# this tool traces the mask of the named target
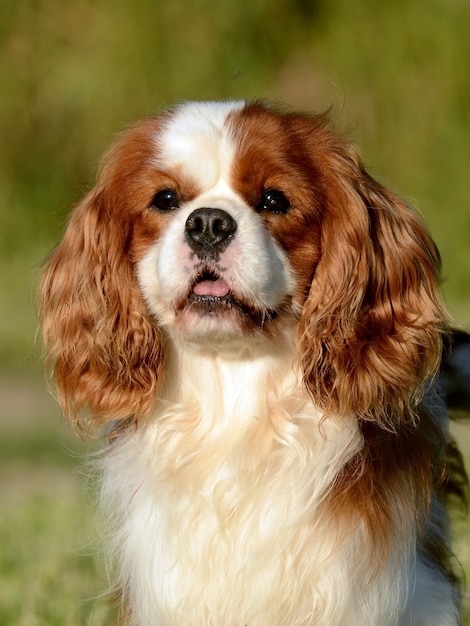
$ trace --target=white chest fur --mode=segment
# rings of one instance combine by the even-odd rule
[[[377,577],[367,574],[367,553],[360,519],[351,512],[345,520],[328,509],[328,496],[341,469],[363,444],[355,420],[324,420],[302,391],[287,354],[225,359],[211,355],[191,354],[183,356],[173,355],[168,382],[151,419],[112,444],[104,462],[102,501],[117,520],[111,542],[119,563],[120,583],[128,593],[134,620],[140,626],[193,624],[197,626],[287,626],[312,624],[330,626],[397,625],[404,605],[409,571],[413,558],[405,545],[400,555],[393,555]]]

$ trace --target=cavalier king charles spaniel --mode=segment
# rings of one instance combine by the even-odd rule
[[[62,241],[48,261],[40,289],[40,307],[47,353],[63,411],[78,429],[104,434],[105,449],[101,462],[101,499],[110,520],[109,546],[127,621],[137,626],[455,626],[459,623],[460,593],[448,541],[447,495],[461,489],[464,475],[459,456],[448,432],[447,412],[437,372],[448,321],[438,290],[439,253],[419,218],[407,205],[365,172],[354,148],[335,134],[327,118],[281,111],[260,102],[188,103],[135,124],[118,139],[105,158],[96,185],[74,210]]]

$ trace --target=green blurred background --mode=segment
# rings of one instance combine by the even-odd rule
[[[0,0],[0,385],[1,396],[0,423],[0,625],[113,624],[106,602],[97,596],[105,587],[103,567],[94,558],[96,535],[89,497],[84,492],[77,457],[83,450],[61,422],[57,408],[44,389],[36,334],[35,293],[42,259],[59,239],[71,207],[93,183],[97,163],[113,136],[131,120],[187,99],[266,98],[305,110],[322,111],[332,106],[339,129],[355,142],[372,174],[420,209],[441,250],[444,266],[444,296],[458,324],[470,328],[470,0],[225,0],[95,0]],[[458,553],[465,565],[470,562],[468,527],[461,526]],[[469,433],[462,429],[463,447],[469,450]]]

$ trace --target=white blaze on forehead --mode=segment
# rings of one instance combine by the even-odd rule
[[[190,102],[182,105],[174,110],[158,139],[158,149],[160,165],[165,169],[182,168],[183,173],[203,189],[207,189],[217,184],[220,179],[228,178],[235,154],[236,147],[226,122],[228,115],[241,109],[246,105],[243,101],[233,101],[229,102]]]

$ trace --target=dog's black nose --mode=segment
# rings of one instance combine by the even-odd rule
[[[195,210],[191,213],[187,219],[185,227],[185,234],[187,242],[194,252],[199,256],[217,256],[224,251],[231,241],[236,231],[237,227],[235,220],[225,211],[217,208],[207,208],[203,207]]]

